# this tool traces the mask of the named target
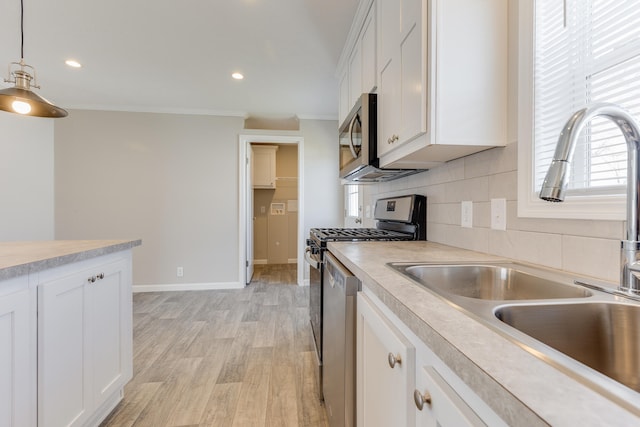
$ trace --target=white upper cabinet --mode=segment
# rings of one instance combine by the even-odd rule
[[[423,0],[379,0],[380,32],[379,38],[380,52],[380,82],[378,104],[379,119],[378,134],[378,156],[382,156],[408,141],[426,132],[426,105],[427,75],[424,60],[425,41]]]
[[[377,55],[376,48],[377,44],[376,39],[377,32],[376,29],[376,8],[374,4],[370,9],[362,29],[360,41],[360,46],[362,61],[361,93],[372,93],[376,91],[378,78],[377,75]]]
[[[338,109],[339,123],[342,123],[346,118],[350,110],[350,102],[349,85],[349,81],[348,68],[342,71],[342,73],[339,78],[339,107]]]
[[[276,189],[276,153],[279,146],[261,145],[252,145],[252,158],[253,188],[256,189]]]
[[[363,0],[359,6],[355,20],[358,31],[350,33],[350,38],[342,54],[338,68],[339,88],[339,126],[343,122],[352,108],[363,93],[371,93],[376,91],[378,78],[377,67],[377,42],[376,5],[372,0]]]
[[[376,0],[368,14],[376,23],[375,89],[378,94],[378,154],[381,166],[392,168],[429,168],[450,160],[490,148],[506,145],[507,82],[507,0]],[[362,58],[360,80],[364,91],[370,91],[371,81],[366,77],[373,67],[363,41],[367,39],[371,24],[366,18],[359,27],[355,21],[351,32],[358,31],[359,37],[350,40],[345,47],[345,52],[359,51]],[[364,4],[369,5],[371,0],[363,0]],[[348,67],[342,64],[340,70]]]
[[[349,65],[349,109],[353,106],[359,98],[362,92],[362,51],[361,46],[359,43],[354,47]]]

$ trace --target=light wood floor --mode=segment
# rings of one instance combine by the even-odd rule
[[[140,293],[134,295],[134,379],[126,386],[124,399],[101,426],[269,426],[327,426],[326,416],[318,395],[315,367],[316,361],[308,318],[308,288],[295,286],[295,265],[257,266],[251,285],[242,290]]]

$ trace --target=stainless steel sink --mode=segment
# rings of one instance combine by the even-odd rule
[[[621,383],[640,392],[640,306],[617,303],[600,302],[590,303],[562,304],[514,305],[498,307],[495,312],[495,316],[504,323]]]
[[[636,401],[640,390],[640,298],[619,291],[615,285],[606,283],[594,283],[569,274],[514,262],[480,263],[457,263],[437,264],[428,263],[391,263],[387,265],[410,279],[419,286],[439,296],[454,307],[496,331],[532,354],[602,393],[623,402]]]
[[[523,271],[526,267],[513,264],[416,264],[401,264],[395,263],[390,265],[421,285],[440,293],[452,294],[463,297],[487,300],[518,300],[572,298],[584,298],[593,294],[586,289],[569,283],[562,283],[557,279],[546,278]]]

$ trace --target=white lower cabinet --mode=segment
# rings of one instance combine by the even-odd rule
[[[131,279],[130,258],[115,255],[60,267],[40,273],[38,289],[38,426],[45,427],[97,425],[101,419],[109,413],[121,398],[122,389],[132,375],[131,294]]]
[[[34,295],[28,288],[28,276],[23,276],[0,282],[0,426],[13,427],[33,426],[36,418],[35,410],[31,404],[31,397],[35,387],[33,383],[34,378],[31,363],[33,359],[31,342],[36,332],[32,325],[35,320],[35,314],[31,315],[31,300]]]
[[[415,348],[361,293],[358,295],[357,308],[358,315],[357,322],[357,426],[368,427],[408,426],[414,424],[415,412],[411,409],[415,378]]]
[[[484,426],[485,424],[461,398],[453,389],[439,374],[433,366],[423,366],[418,375],[418,379],[414,396],[414,403],[418,411],[417,422],[416,426],[427,427],[452,426],[461,427]]]
[[[379,300],[367,291],[364,285],[365,291],[358,294],[357,307],[358,314],[357,345],[357,425],[361,427],[390,426],[434,426],[442,427],[481,426],[507,426],[484,401],[478,396],[430,349]]]

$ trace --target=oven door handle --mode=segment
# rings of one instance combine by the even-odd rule
[[[311,257],[311,248],[307,247],[305,251],[305,259],[308,264],[313,268],[318,269],[320,268],[319,262]]]

